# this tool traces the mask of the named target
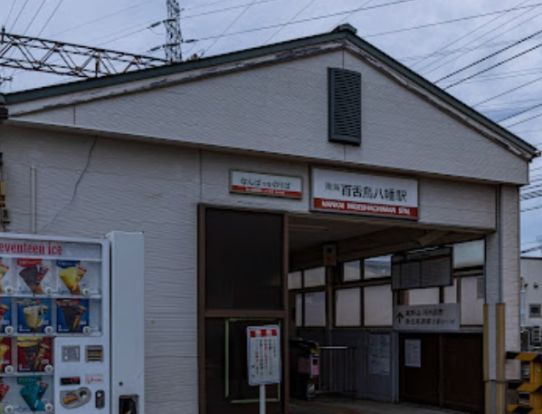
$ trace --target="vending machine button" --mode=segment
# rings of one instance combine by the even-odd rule
[[[79,385],[81,384],[81,380],[80,377],[64,377],[60,379],[61,386],[62,385]]]
[[[95,407],[98,409],[103,409],[105,406],[105,392],[102,390],[97,390],[95,394]]]

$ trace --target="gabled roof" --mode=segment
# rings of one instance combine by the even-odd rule
[[[509,145],[516,149],[523,158],[531,159],[539,155],[538,149],[513,133],[467,105],[380,50],[356,35],[356,30],[349,23],[338,27],[331,32],[317,35],[240,51],[143,70],[93,79],[73,82],[0,95],[0,108],[3,100],[8,105],[53,97],[65,94],[69,94],[126,83],[219,66],[257,58],[272,54],[278,55],[298,49],[309,48],[332,42],[349,42],[374,59],[380,62],[423,90],[451,107],[473,122],[499,136]]]

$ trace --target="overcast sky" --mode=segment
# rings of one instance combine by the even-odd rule
[[[427,78],[474,107],[528,141],[542,148],[542,60],[542,24],[542,0],[220,0],[179,0],[182,11],[182,29],[184,40],[196,40],[182,45],[185,56],[195,54],[208,56],[329,31],[339,24],[347,22],[356,27],[359,35]],[[0,0],[0,21],[8,32],[151,55],[150,49],[165,42],[164,26],[149,28],[150,24],[166,19],[166,0]],[[524,189],[524,194],[540,190],[541,195],[522,202],[522,226],[522,248],[534,246],[542,233],[542,193],[542,160],[536,160],[532,165],[532,187]],[[56,82],[66,82],[74,79],[8,69],[0,70],[2,76],[13,77],[13,81],[2,84],[1,91],[6,92],[37,87]],[[440,79],[484,58],[487,59],[446,79]],[[152,54],[163,58],[163,52],[159,50]]]

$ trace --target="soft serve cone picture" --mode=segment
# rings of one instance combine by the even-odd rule
[[[20,277],[25,283],[27,287],[32,293],[37,295],[45,293],[42,283],[48,272],[49,268],[43,264],[42,259],[17,259],[17,264],[19,271],[18,273]]]
[[[52,342],[51,338],[23,338],[19,337],[17,340],[18,372],[43,372],[46,366],[52,363]]]
[[[57,302],[57,331],[60,333],[81,333],[84,327],[89,325],[89,300],[67,299],[59,299]]]
[[[21,299],[17,301],[18,315],[18,333],[40,333],[44,332],[46,327],[51,325],[51,304],[50,300],[44,299]]]
[[[25,402],[29,408],[31,412],[41,412],[45,411],[45,404],[42,400],[49,386],[46,382],[43,381],[41,377],[25,377],[17,379],[18,385],[22,385],[19,392],[22,398]]]
[[[4,293],[3,282],[4,284],[4,279],[9,270],[9,268],[4,262],[1,258],[0,260],[0,294]]]
[[[12,321],[11,300],[8,298],[2,298],[0,301],[0,333],[5,333],[6,326],[12,326]]]
[[[0,342],[0,365],[2,369],[3,370],[7,365],[11,365],[12,363],[11,350],[11,339],[9,338],[3,338]]]
[[[68,290],[73,294],[81,294],[81,281],[87,272],[87,269],[81,265],[79,261],[57,261],[56,263],[59,270],[58,273],[59,277]]]

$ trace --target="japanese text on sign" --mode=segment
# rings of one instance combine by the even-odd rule
[[[247,339],[248,373],[249,383],[251,386],[271,384],[276,384],[281,382],[281,358],[280,335],[280,327],[277,325],[268,325],[270,326],[247,327]]]
[[[414,179],[363,174],[332,170],[312,169],[312,206],[313,210],[332,211],[355,214],[364,214],[411,218],[418,218],[418,182]]]
[[[424,305],[408,306],[400,305],[395,307],[394,314],[394,328],[401,330],[426,331],[455,331],[459,329],[460,325],[460,313],[458,304],[440,304],[436,305]]]
[[[236,193],[291,198],[302,198],[302,179],[299,177],[295,177],[269,174],[238,171],[231,171],[230,176],[230,191]]]

